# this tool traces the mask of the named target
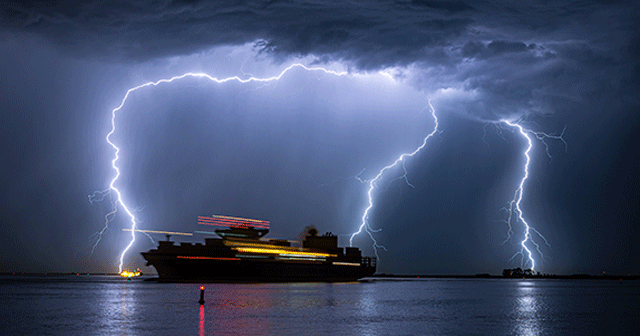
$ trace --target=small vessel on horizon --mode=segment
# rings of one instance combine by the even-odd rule
[[[204,244],[183,242],[178,245],[171,241],[160,241],[158,247],[142,254],[147,262],[147,266],[153,266],[158,274],[158,281],[167,282],[333,282],[353,281],[373,275],[376,270],[376,259],[372,257],[363,257],[357,247],[338,247],[337,236],[330,233],[319,235],[316,227],[308,226],[303,233],[300,246],[292,246],[290,241],[282,239],[262,239],[269,231],[269,222],[259,220],[217,215],[210,217],[199,216],[199,223],[204,224],[226,226],[226,228],[214,230],[219,238],[206,238]]]

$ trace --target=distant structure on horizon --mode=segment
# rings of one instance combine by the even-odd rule
[[[520,267],[513,269],[504,269],[502,273],[503,278],[504,277],[510,277],[517,278],[522,277],[541,276],[540,272],[534,272],[533,270],[529,269],[522,270]]]

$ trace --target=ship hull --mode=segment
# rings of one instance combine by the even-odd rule
[[[358,264],[344,265],[327,262],[283,261],[259,259],[215,258],[180,258],[175,255],[162,255],[147,252],[142,254],[147,261],[147,265],[154,267],[158,274],[158,281],[165,282],[342,282],[355,281],[365,277],[372,276],[375,272],[375,265]]]

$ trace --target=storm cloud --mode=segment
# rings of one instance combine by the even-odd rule
[[[103,139],[108,130],[109,112],[119,104],[127,88],[190,71],[215,71],[226,76],[272,75],[293,62],[340,68],[354,75],[391,76],[403,87],[395,92],[390,83],[367,83],[293,72],[277,86],[225,87],[213,90],[227,106],[206,100],[208,84],[186,81],[172,95],[166,87],[134,97],[127,111],[155,111],[169,119],[150,120],[122,119],[139,153],[149,152],[148,162],[126,162],[130,174],[122,180],[140,196],[135,206],[158,204],[148,221],[154,222],[164,215],[177,221],[182,215],[159,209],[173,194],[189,200],[188,184],[203,199],[210,198],[203,186],[220,184],[232,190],[233,179],[215,180],[204,167],[216,163],[214,158],[195,167],[183,162],[194,160],[189,151],[216,152],[220,143],[197,144],[210,120],[196,119],[201,110],[216,111],[214,127],[228,139],[241,138],[225,148],[250,148],[251,157],[283,158],[286,168],[270,162],[261,173],[241,165],[226,171],[243,169],[250,178],[273,174],[272,180],[258,188],[237,181],[241,192],[232,196],[229,207],[239,207],[244,194],[262,190],[246,207],[267,214],[266,203],[276,207],[281,192],[260,206],[263,196],[286,185],[298,199],[308,198],[322,205],[333,204],[331,210],[310,210],[312,206],[296,209],[301,220],[307,210],[310,216],[340,221],[358,219],[364,189],[352,176],[366,167],[365,179],[400,150],[416,145],[430,129],[430,118],[421,109],[430,98],[439,112],[442,130],[430,145],[430,150],[406,165],[415,188],[397,182],[378,194],[380,206],[372,214],[376,227],[387,228],[379,236],[389,249],[385,271],[435,273],[496,272],[514,252],[500,245],[505,226],[494,224],[504,200],[512,196],[514,179],[521,173],[520,139],[493,124],[503,118],[516,119],[539,131],[560,132],[566,127],[568,150],[552,144],[553,160],[538,152],[528,208],[531,218],[554,244],[554,259],[546,262],[554,272],[597,272],[607,266],[623,272],[640,267],[637,251],[638,176],[639,106],[640,5],[631,2],[577,1],[532,2],[415,0],[366,2],[320,1],[101,1],[53,2],[5,1],[0,8],[1,139],[2,195],[3,226],[14,233],[0,241],[8,250],[0,256],[3,270],[70,269],[85,267],[95,270],[111,269],[112,265],[84,266],[86,246],[78,248],[102,224],[104,213],[86,205],[86,193],[101,188],[112,177],[107,168],[112,154]],[[208,182],[200,186],[195,180],[149,187],[144,183],[160,183],[144,170],[152,167],[183,178],[197,176]],[[116,254],[119,247],[113,233],[105,238],[103,256]],[[167,145],[183,159],[172,162],[154,141]],[[200,214],[209,204],[194,204],[184,215]],[[49,253],[37,246],[54,247],[48,237],[66,237]],[[424,124],[394,121],[397,116],[417,118]],[[181,110],[179,101],[189,113],[177,117],[164,109]],[[175,139],[190,141],[192,148],[180,148]],[[234,162],[231,151],[220,153],[227,163]],[[307,139],[304,146],[291,142],[293,136]],[[313,147],[314,139],[327,139],[324,147]],[[280,111],[288,111],[291,120],[279,119]],[[275,220],[285,220],[286,213],[273,214]],[[328,182],[337,181],[353,183],[339,187]],[[383,102],[404,107],[400,113]],[[582,256],[598,254],[597,260],[585,260]],[[172,117],[181,129],[170,129]],[[312,184],[302,172],[312,171]],[[154,131],[156,121],[166,132]],[[304,156],[310,147],[317,156]],[[367,130],[379,132],[368,139]],[[262,91],[276,93],[265,98]],[[353,115],[340,115],[341,108]],[[172,96],[172,105],[162,100]]]
[[[417,86],[429,93],[445,87],[480,94],[491,110],[478,106],[465,109],[479,118],[494,119],[506,116],[533,113],[546,114],[554,112],[555,100],[581,101],[583,94],[598,90],[597,84],[609,79],[615,83],[630,83],[632,74],[638,70],[637,6],[623,2],[611,5],[585,1],[565,1],[538,3],[434,1],[385,1],[373,3],[341,2],[300,2],[278,1],[261,2],[151,1],[124,2],[114,1],[62,2],[45,5],[20,1],[7,3],[2,9],[2,26],[9,36],[36,36],[69,54],[99,59],[142,62],[159,58],[197,54],[217,46],[253,43],[256,50],[281,63],[293,58],[312,56],[319,63],[340,61],[358,71],[368,71],[411,66],[423,70],[413,75]],[[634,90],[620,84],[618,91],[628,99],[635,99]]]

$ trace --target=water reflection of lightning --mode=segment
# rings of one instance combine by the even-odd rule
[[[360,179],[360,173],[356,177],[360,182],[369,183],[369,189],[367,193],[368,199],[368,205],[365,209],[361,219],[361,223],[358,230],[351,235],[350,240],[350,245],[352,245],[354,237],[359,234],[364,230],[373,241],[373,246],[376,256],[378,256],[377,249],[380,248],[385,249],[384,246],[378,244],[372,233],[377,232],[381,229],[372,229],[368,222],[369,213],[373,207],[373,196],[372,194],[378,183],[383,176],[385,172],[397,166],[401,166],[403,170],[403,174],[395,179],[404,179],[407,185],[414,187],[409,181],[407,175],[408,175],[405,164],[405,159],[413,156],[423,149],[427,145],[427,140],[437,133],[438,129],[438,119],[435,113],[435,111],[430,101],[428,102],[432,117],[434,118],[435,125],[433,131],[425,137],[422,144],[411,153],[404,153],[392,163],[382,168],[374,178],[370,180],[364,180]]]
[[[318,67],[308,67],[301,64],[292,64],[283,70],[279,75],[266,78],[251,77],[243,79],[237,76],[220,79],[216,78],[204,73],[187,73],[167,79],[163,79],[153,82],[149,82],[132,88],[127,91],[119,106],[112,110],[111,121],[111,130],[106,136],[106,141],[115,151],[114,157],[111,162],[111,166],[116,173],[115,177],[111,181],[107,190],[96,192],[88,197],[91,202],[103,200],[107,194],[108,195],[115,198],[112,209],[105,217],[105,225],[103,229],[97,233],[98,239],[93,248],[93,251],[108,228],[109,223],[114,219],[117,212],[118,206],[123,208],[131,223],[131,239],[129,243],[122,252],[119,259],[119,272],[121,272],[123,267],[125,255],[134,243],[136,238],[135,233],[139,231],[136,228],[137,220],[134,214],[134,210],[130,209],[121,192],[115,185],[120,176],[120,170],[117,165],[120,149],[116,144],[111,141],[111,137],[116,131],[116,115],[123,107],[128,98],[133,92],[146,87],[155,86],[165,83],[170,83],[176,80],[192,77],[193,78],[203,78],[220,84],[232,81],[236,81],[241,83],[258,82],[266,83],[279,80],[285,73],[294,68],[301,68],[308,71],[319,71],[329,74],[340,76],[346,75],[346,72],[338,72]]]
[[[525,183],[529,176],[529,165],[531,161],[530,152],[533,146],[533,142],[529,134],[533,135],[545,145],[547,156],[551,159],[548,145],[545,141],[546,138],[561,140],[565,145],[565,151],[568,146],[563,137],[564,131],[559,136],[540,132],[536,132],[523,128],[520,124],[511,122],[506,120],[501,120],[501,122],[518,129],[519,133],[526,139],[528,144],[524,154],[526,158],[524,169],[524,175],[515,191],[514,198],[509,202],[508,217],[506,221],[508,225],[507,237],[503,244],[510,240],[513,233],[512,228],[512,223],[517,223],[519,220],[524,226],[524,239],[520,242],[521,248],[510,260],[514,258],[518,255],[522,255],[522,266],[526,267],[527,263],[531,265],[532,272],[535,268],[535,262],[532,251],[527,247],[527,243],[533,245],[543,260],[544,256],[540,249],[540,245],[535,241],[531,233],[532,232],[542,239],[548,247],[550,245],[544,236],[527,223],[523,216],[523,212],[520,205],[523,197]],[[529,259],[525,262],[525,257]]]

